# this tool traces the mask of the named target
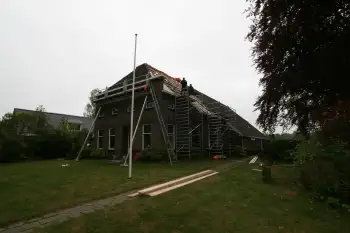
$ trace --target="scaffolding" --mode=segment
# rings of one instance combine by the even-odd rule
[[[209,107],[207,108],[214,114],[208,115],[208,139],[209,153],[214,156],[217,155],[230,155],[233,148],[232,134],[233,134],[235,130],[233,126],[235,124],[236,116],[235,111],[231,108],[217,101],[205,104]]]
[[[233,143],[234,145],[233,135],[237,135],[237,131],[234,126],[236,121],[236,117],[235,110],[217,101],[213,101],[209,103],[204,101],[203,94],[195,95],[188,95],[187,92],[181,93],[181,84],[172,78],[166,77],[164,79],[164,83],[171,91],[175,97],[176,127],[177,125],[176,142],[176,149],[178,157],[186,155],[190,158],[197,153],[203,154],[204,149],[207,149],[211,155],[231,155],[234,148]],[[204,130],[207,125],[207,147],[205,147]],[[207,121],[204,120],[204,115],[207,115]]]
[[[191,152],[193,156],[196,156],[203,155],[204,149],[204,116],[203,111],[199,111],[197,107],[196,107],[194,103],[198,100],[200,100],[202,104],[203,94],[199,94],[201,95],[191,95],[189,99],[190,99],[191,104],[190,111],[190,123],[191,129],[189,135],[190,133],[191,141]]]
[[[208,118],[208,140],[209,152],[213,155],[223,155],[223,137],[222,139],[223,124],[222,119],[217,115],[209,115]]]
[[[193,155],[199,155],[203,154],[204,146],[203,148],[204,134],[204,126],[203,122],[204,114],[208,114],[202,100],[198,100],[204,96],[202,95],[189,95],[187,90],[182,91],[181,83],[171,78],[165,78],[164,82],[171,91],[175,98],[175,111],[176,133],[176,151],[177,157],[186,157],[191,159]]]
[[[184,95],[178,95],[180,96],[175,96],[175,112],[176,134],[176,156],[179,157],[187,157],[191,160],[191,140],[190,129],[191,131],[190,124],[190,116],[189,112],[190,106],[189,107],[190,103],[188,96]]]
[[[175,101],[174,107],[175,113],[175,148],[168,147],[169,158],[173,157],[176,159],[181,157],[191,159],[194,154],[203,154],[204,150],[208,150],[211,155],[231,155],[234,148],[234,137],[241,134],[235,129],[236,121],[236,117],[235,110],[217,101],[208,102],[208,97],[204,100],[202,92],[198,95],[189,95],[187,91],[182,92],[181,83],[161,72],[156,70],[150,70],[147,74],[136,77],[135,84],[135,90],[140,89],[155,79],[162,78],[165,86],[174,97]],[[105,100],[118,95],[124,95],[131,91],[131,80],[123,80],[101,93],[96,96],[95,101],[104,99]],[[170,153],[170,149],[175,150],[174,154]],[[160,115],[162,124],[165,125],[164,121]],[[208,139],[204,138],[207,132]],[[165,137],[166,145],[168,140]],[[161,126],[163,132],[163,128],[161,124]]]

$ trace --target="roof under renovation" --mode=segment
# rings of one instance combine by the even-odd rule
[[[198,90],[195,90],[196,95],[190,95],[192,106],[196,108],[200,112],[207,115],[211,115],[211,114],[223,116],[227,116],[226,120],[232,129],[242,136],[256,138],[266,139],[266,136],[247,121],[240,116],[230,107],[206,95]],[[146,80],[159,79],[163,79],[163,91],[169,94],[177,96],[181,94],[181,84],[173,77],[145,63],[136,68],[135,73],[136,78],[135,81],[135,89],[142,88]],[[105,92],[98,95],[96,101],[101,100],[108,92],[108,97],[116,95],[118,90],[125,91],[131,91],[132,77],[133,71],[126,76],[108,88],[107,88]],[[124,87],[128,85],[131,87]],[[233,119],[235,120],[228,120]]]

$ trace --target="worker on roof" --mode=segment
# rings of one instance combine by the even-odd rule
[[[190,84],[188,90],[189,88],[188,92],[189,90],[189,95],[195,95],[195,91],[192,85],[193,84]]]
[[[181,82],[182,88],[181,92],[183,92],[187,90],[187,82],[185,78],[183,77],[182,81]]]

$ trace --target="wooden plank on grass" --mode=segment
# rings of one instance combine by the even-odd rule
[[[147,195],[152,196],[156,196],[161,194],[172,190],[189,184],[206,178],[214,175],[218,173],[213,171],[213,173],[208,174],[204,176],[203,176],[193,179],[190,180],[173,186],[167,187],[163,189],[158,190],[153,192],[147,193]]]
[[[132,198],[133,198],[139,195],[139,192],[134,192],[136,193],[132,193],[128,195],[127,196],[127,197]]]
[[[152,186],[149,187],[138,191],[138,193],[143,194],[147,194],[145,193],[150,192],[155,191],[155,190],[164,188],[168,186],[174,185],[180,182],[190,179],[195,178],[195,177],[205,175],[214,172],[213,170],[207,170],[200,172],[187,176],[182,177],[171,181],[156,185]]]
[[[249,163],[250,164],[255,163],[257,161],[258,157],[259,156],[255,156]]]

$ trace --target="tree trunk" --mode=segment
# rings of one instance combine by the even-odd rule
[[[272,178],[271,175],[271,166],[269,165],[265,165],[265,163],[262,167],[262,181],[265,183],[270,183]]]

